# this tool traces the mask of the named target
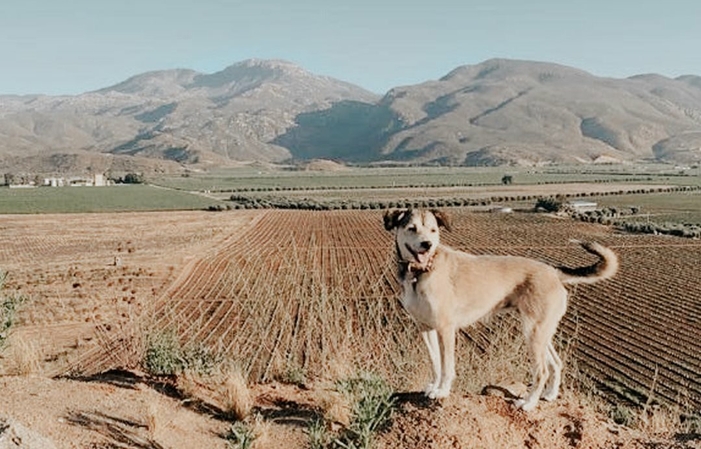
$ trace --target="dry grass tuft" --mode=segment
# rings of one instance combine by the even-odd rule
[[[179,392],[185,400],[189,400],[199,398],[205,382],[200,374],[195,371],[188,369],[178,376],[176,382],[176,386]]]
[[[352,350],[346,343],[344,345],[338,348],[332,355],[327,358],[323,371],[324,377],[328,380],[334,381],[351,377],[355,373],[356,369],[353,362],[353,357]]]
[[[229,367],[223,374],[219,385],[217,391],[219,397],[218,400],[224,413],[229,416],[237,420],[243,420],[250,415],[254,403],[252,395],[245,376],[240,368],[236,367]]]
[[[16,336],[10,342],[10,344],[5,353],[5,372],[9,375],[26,376],[40,373],[44,355],[41,345],[33,341]]]
[[[152,440],[157,440],[160,434],[163,430],[165,426],[162,420],[163,411],[162,411],[160,406],[157,403],[151,402],[148,405],[146,412],[146,428],[148,432],[149,436]]]
[[[323,420],[326,422],[340,425],[343,427],[349,427],[352,416],[352,405],[349,397],[336,391],[324,389],[318,393],[316,401],[323,415]]]
[[[518,318],[512,315],[504,315],[498,317],[494,317],[485,323],[484,327],[480,324],[468,330],[468,335],[476,335],[472,342],[458,339],[456,358],[459,362],[457,367],[458,373],[456,380],[458,390],[475,393],[491,385],[509,385],[516,382],[528,381],[530,364]],[[426,360],[424,367],[430,368]]]
[[[260,415],[256,415],[251,426],[254,439],[250,449],[267,449],[273,441],[271,423],[267,421]]]

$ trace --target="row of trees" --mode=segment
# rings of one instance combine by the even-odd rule
[[[211,190],[211,192],[222,193],[252,193],[310,191],[341,190],[359,190],[363,189],[367,190],[393,188],[406,188],[411,189],[432,188],[473,187],[494,186],[494,182],[483,183],[469,182],[450,182],[449,181],[436,183],[410,183],[403,185],[392,186],[384,185],[349,185],[343,186],[339,185],[333,186],[329,185],[317,186],[274,186],[242,187]],[[631,182],[641,182],[645,180],[651,180],[647,178],[628,178],[624,180],[618,179],[601,179],[586,181],[581,181],[592,184],[601,184],[624,181]],[[501,184],[506,185],[510,185],[514,183],[514,175],[504,175],[501,179]],[[566,184],[571,181],[542,181],[535,184],[539,185],[549,185]]]
[[[421,200],[397,200],[375,201],[343,200],[294,199],[275,196],[260,197],[237,194],[229,197],[232,204],[213,206],[209,210],[248,209],[266,209],[333,210],[358,209],[363,210],[377,210],[403,208],[434,208],[476,206],[486,206],[511,201],[528,201],[535,200],[534,210],[538,211],[567,213],[573,219],[615,226],[627,232],[665,234],[684,237],[701,238],[701,226],[697,224],[657,223],[631,221],[630,216],[640,215],[640,206],[622,207],[607,207],[591,211],[579,211],[569,206],[568,199],[574,197],[580,197],[592,195],[588,193],[571,194],[546,197],[528,196],[503,197],[498,196],[482,199],[457,198],[448,198]],[[699,190],[699,187],[673,187],[665,189],[651,189],[655,192]],[[637,191],[633,193],[646,193],[650,191]],[[624,194],[632,192],[621,191],[616,193]]]
[[[561,196],[538,198],[534,209],[547,212],[560,212],[568,214],[571,218],[585,222],[598,223],[615,227],[625,232],[661,235],[669,235],[687,238],[701,238],[701,224],[695,223],[661,222],[652,222],[648,219],[642,221],[630,218],[640,215],[640,206],[620,207],[606,207],[591,211],[579,211],[568,206],[565,197]],[[699,187],[673,187],[671,191],[682,191],[699,190]]]
[[[407,199],[401,200],[374,201],[354,200],[320,200],[307,198],[293,199],[282,197],[253,197],[241,195],[232,195],[230,199],[233,204],[233,209],[285,209],[308,210],[375,210],[402,208],[437,207],[454,207],[488,205],[493,202],[489,199],[476,200],[464,198],[448,198],[425,200],[411,200]]]

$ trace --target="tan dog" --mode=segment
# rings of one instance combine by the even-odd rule
[[[396,230],[396,247],[400,278],[403,288],[402,304],[419,324],[432,362],[434,377],[424,391],[431,399],[448,397],[455,374],[454,350],[457,330],[470,325],[484,317],[503,309],[515,309],[520,313],[524,333],[533,363],[533,383],[524,398],[516,401],[516,406],[526,411],[534,409],[541,398],[550,402],[558,397],[561,380],[562,363],[552,344],[552,338],[567,307],[567,291],[562,284],[590,283],[609,278],[618,270],[618,259],[614,252],[596,243],[580,243],[585,250],[598,256],[600,260],[594,265],[575,269],[556,267],[528,258],[512,256],[475,256],[440,244],[440,227],[450,229],[446,214],[437,210],[409,210],[385,212],[384,223],[387,230]]]

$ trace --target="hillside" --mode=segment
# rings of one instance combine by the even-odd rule
[[[494,59],[477,65],[458,67],[439,80],[391,89],[375,106],[346,102],[336,104],[331,110],[311,112],[297,117],[298,126],[277,140],[283,145],[315,157],[322,157],[323,148],[335,148],[336,155],[353,160],[362,160],[374,153],[373,159],[467,165],[528,165],[555,162],[600,162],[650,160],[683,163],[698,162],[701,158],[701,78],[690,76],[671,79],[655,75],[638,76],[627,79],[600,78],[580,70],[548,63]]]
[[[331,78],[316,75],[288,62],[273,60],[246,60],[209,75],[186,69],[142,73],[114,86],[76,96],[0,96],[0,169],[39,172],[80,170],[127,166],[143,167],[147,171],[173,171],[184,165],[204,167],[242,161],[280,162],[291,159],[327,159],[365,163],[382,161],[471,165],[582,163],[651,160],[682,164],[698,163],[701,159],[701,77],[690,75],[672,79],[657,75],[640,75],[625,79],[602,78],[577,69],[550,63],[496,59],[457,68],[438,80],[394,88],[381,98],[359,87]],[[68,166],[53,163],[56,155],[70,154],[77,162]]]
[[[204,74],[189,70],[167,70],[140,74],[114,86],[76,96],[55,97],[47,96],[0,96],[0,167],[30,167],[36,171],[64,171],[68,168],[53,163],[46,156],[58,154],[70,154],[85,159],[91,153],[104,153],[100,167],[122,161],[124,155],[145,158],[136,160],[149,170],[149,160],[171,161],[178,164],[161,164],[163,170],[172,170],[179,164],[219,165],[244,160],[280,161],[292,157],[288,149],[269,143],[293,124],[294,116],[302,112],[329,108],[333,102],[349,99],[372,102],[378,97],[362,89],[335,79],[314,75],[289,62],[270,60],[246,60],[212,74]],[[84,161],[72,167],[79,169]]]

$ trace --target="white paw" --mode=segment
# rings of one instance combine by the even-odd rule
[[[446,388],[436,388],[427,394],[430,399],[442,399],[448,397],[450,393],[450,389]]]
[[[542,399],[548,402],[551,402],[557,399],[558,395],[558,392],[556,391],[547,391],[542,395]]]
[[[434,383],[428,383],[424,389],[423,391],[426,396],[429,396],[433,391],[437,389],[437,385]]]
[[[519,399],[514,402],[515,407],[522,410],[526,412],[532,411],[536,406],[537,404],[537,400],[532,400],[528,401],[524,399]]]

